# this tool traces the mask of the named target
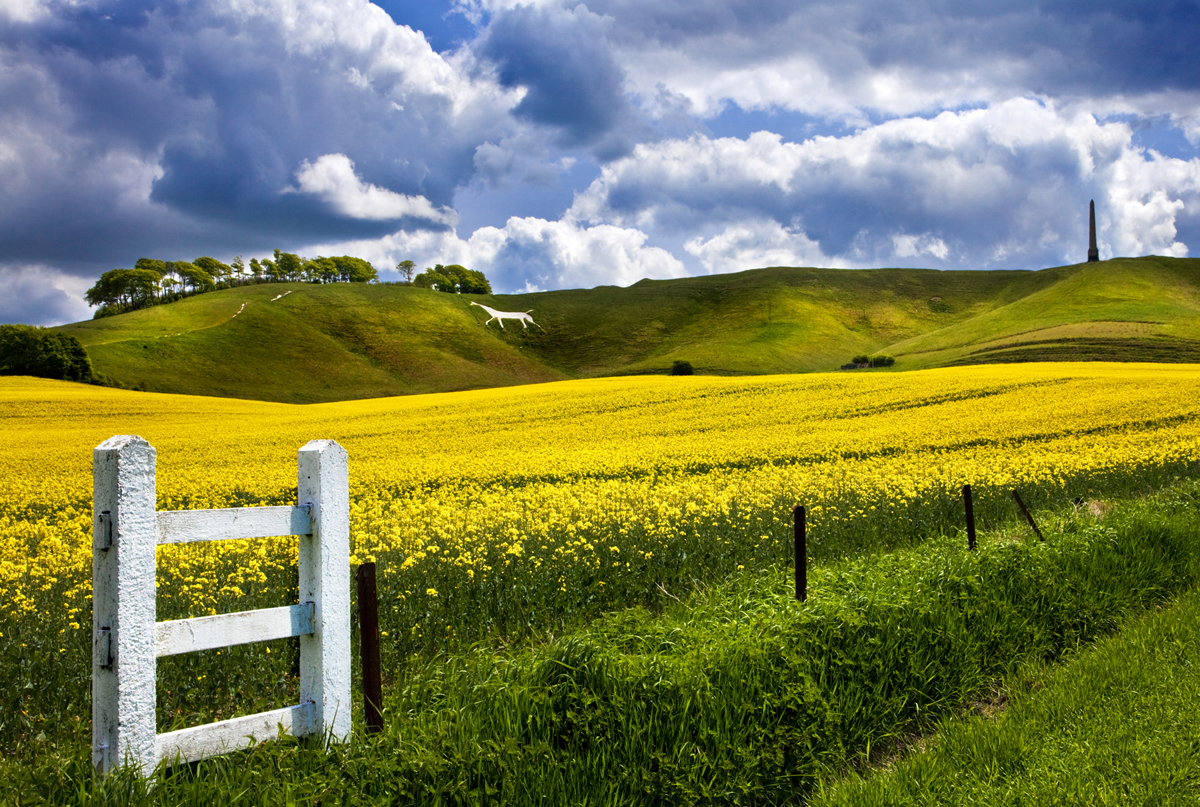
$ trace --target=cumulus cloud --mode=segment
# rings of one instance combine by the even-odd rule
[[[502,86],[524,90],[524,95],[513,111],[518,117],[559,130],[562,146],[587,146],[604,160],[627,152],[632,145],[630,128],[637,120],[625,92],[624,75],[608,45],[605,35],[611,21],[593,13],[583,4],[568,9],[524,4],[497,11],[477,46],[477,53],[496,65],[497,76]]]
[[[93,273],[147,254],[170,252],[165,257],[271,248],[308,239],[377,237],[394,231],[398,215],[407,227],[445,227],[456,190],[473,177],[476,147],[517,128],[509,112],[520,97],[456,58],[435,53],[420,33],[394,23],[381,9],[364,0],[219,0],[199,5],[176,0],[113,0],[86,4],[46,4],[33,13],[27,3],[10,4],[0,50],[0,203],[15,215],[0,218],[0,253],[8,262],[52,261],[74,271]],[[320,191],[281,194],[296,180]]]
[[[648,235],[640,230],[603,224],[590,226],[568,221],[549,221],[533,217],[511,217],[503,228],[481,227],[464,240],[452,231],[400,233],[370,242],[346,242],[315,247],[316,251],[332,254],[343,252],[362,255],[380,267],[389,269],[401,260],[412,259],[421,267],[439,263],[459,263],[485,272],[498,292],[587,287],[607,284],[628,285],[646,277],[660,279],[686,276],[688,272],[682,262],[665,249],[648,244]]]
[[[452,210],[438,210],[425,198],[404,195],[364,182],[355,174],[353,161],[343,154],[327,154],[310,163],[305,160],[295,174],[300,192],[314,195],[327,203],[341,214],[352,218],[374,220],[394,220],[411,217],[437,222],[453,224],[455,218]],[[292,188],[286,188],[284,192],[297,192]]]
[[[722,232],[710,238],[695,237],[685,243],[686,251],[699,259],[709,273],[737,272],[750,267],[783,266],[813,266],[836,268],[847,265],[843,260],[825,254],[818,245],[802,232],[794,232],[771,220],[748,220],[727,226]]]
[[[1080,230],[1086,235],[1086,198],[1099,199],[1102,238],[1112,254],[1185,254],[1187,247],[1176,241],[1176,221],[1190,203],[1200,202],[1200,161],[1168,158],[1133,146],[1131,129],[1124,123],[1100,123],[1087,114],[1062,115],[1051,106],[1027,99],[1015,99],[990,108],[891,121],[842,137],[818,137],[794,144],[766,131],[743,138],[693,138],[639,145],[631,155],[613,163],[576,200],[569,216],[588,223],[604,222],[688,234],[735,222],[759,221],[750,231],[741,223],[711,242],[688,240],[688,252],[709,257],[773,233],[764,243],[792,243],[800,235],[806,240],[795,253],[868,266],[898,258],[935,265],[977,267],[992,263],[1020,266],[1048,257],[1070,262],[1079,259]]]
[[[905,258],[923,255],[929,255],[945,261],[949,253],[949,249],[943,240],[928,235],[918,236],[907,234],[895,234],[891,236],[894,254],[898,257]]]

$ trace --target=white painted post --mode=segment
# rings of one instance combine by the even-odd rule
[[[310,441],[298,455],[298,506],[155,512],[155,449],[140,437],[118,435],[94,449],[93,674],[93,762],[102,775],[127,762],[148,776],[159,762],[192,761],[275,737],[277,726],[296,735],[348,742],[351,728],[348,456],[334,440]],[[294,636],[301,638],[301,703],[280,709],[156,735],[156,657]],[[298,534],[300,603],[290,606],[156,623],[156,545],[162,544],[255,538]]]
[[[93,662],[93,764],[103,773],[127,762],[137,765],[145,775],[153,769],[156,731],[155,715],[156,527],[156,451],[143,438],[129,435],[112,437],[94,449]]]
[[[346,451],[333,440],[313,440],[300,449],[298,463],[298,505],[309,505],[312,522],[312,534],[299,537],[300,601],[314,604],[313,632],[300,638],[301,701],[314,703],[312,734],[337,741],[349,741],[351,726],[350,682],[351,678],[350,624],[348,458]]]

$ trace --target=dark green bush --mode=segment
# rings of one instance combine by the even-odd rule
[[[690,362],[681,360],[676,360],[673,364],[671,374],[675,376],[690,375],[694,375],[694,368]]]
[[[84,382],[92,382],[94,378],[92,367],[85,349],[76,337],[39,327],[19,324],[0,325],[0,375],[27,375],[45,378]]]

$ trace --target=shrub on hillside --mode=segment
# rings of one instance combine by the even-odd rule
[[[895,361],[894,357],[884,354],[880,354],[870,359],[870,365],[873,367],[889,367],[894,365]]]
[[[695,370],[689,361],[676,360],[673,364],[671,374],[672,376],[693,375]]]

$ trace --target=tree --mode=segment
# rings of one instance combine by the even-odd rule
[[[85,300],[90,306],[99,307],[98,316],[107,309],[112,308],[119,310],[125,294],[127,270],[115,269],[102,274],[96,283],[84,293]]]
[[[172,265],[175,272],[185,284],[195,291],[207,289],[213,287],[213,278],[209,273],[189,262],[174,262]]]
[[[40,340],[39,329],[34,326],[15,324],[0,326],[0,374],[7,375],[29,374],[29,368],[33,367],[36,361],[38,343]]]
[[[230,265],[233,273],[239,281],[246,275],[246,267],[241,254],[239,254],[232,260]]]
[[[197,267],[208,273],[213,280],[218,281],[232,276],[232,268],[228,265],[208,256],[203,256],[194,260],[192,264]]]
[[[250,269],[251,273],[256,280],[261,278],[264,272],[264,268],[257,259],[252,258],[250,262]]]
[[[12,324],[0,326],[0,375],[31,375],[39,377],[84,382],[94,381],[93,370],[86,351],[76,337],[33,326]]]
[[[413,285],[422,288],[428,288],[440,291],[452,292],[456,291],[456,286],[452,280],[440,271],[443,267],[439,264],[434,268],[427,268],[424,272],[417,274],[413,281]]]
[[[147,270],[155,272],[160,278],[168,274],[167,264],[163,260],[144,258],[139,258],[134,265],[134,270]]]
[[[457,293],[484,294],[492,294],[492,289],[490,283],[482,272],[475,270],[469,270],[459,265],[450,265],[445,268],[445,274],[455,281]]]
[[[126,293],[132,308],[140,308],[153,303],[161,286],[162,274],[150,269],[125,270]]]
[[[491,294],[492,290],[490,283],[482,272],[466,269],[460,265],[451,265],[445,266],[438,264],[432,269],[427,269],[413,279],[413,285],[450,293]]]
[[[683,360],[675,360],[673,363],[671,375],[678,376],[694,374],[694,369],[690,362]]]
[[[344,282],[369,282],[378,280],[378,273],[372,264],[363,259],[350,256],[340,256],[331,259],[338,268],[338,279]]]
[[[315,280],[325,283],[330,283],[335,282],[338,278],[339,270],[334,258],[319,257],[318,258],[309,260],[305,265],[305,273]]]
[[[75,336],[52,331],[44,331],[38,346],[36,370],[36,374],[42,377],[90,383],[94,378],[92,365],[85,349]]]
[[[160,280],[160,285],[164,291],[164,294],[170,289],[183,285],[182,280],[175,270],[175,264],[172,262],[163,262],[163,270],[162,280]]]
[[[403,260],[397,264],[396,271],[404,278],[404,282],[408,284],[412,283],[414,271],[415,271],[415,263],[411,260]]]
[[[295,254],[282,252],[277,249],[274,251],[275,259],[275,265],[281,278],[285,278],[291,280],[297,280],[302,277],[305,261]]]

